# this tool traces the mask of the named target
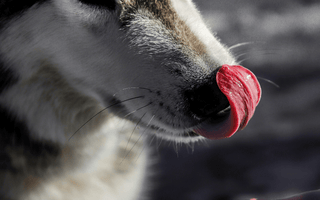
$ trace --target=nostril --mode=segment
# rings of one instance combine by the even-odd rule
[[[204,81],[203,82],[192,89],[188,90],[185,92],[185,96],[188,102],[189,107],[189,111],[195,115],[199,118],[205,118],[212,115],[215,115],[229,106],[229,103],[227,98],[220,90],[216,82],[215,75],[217,73],[215,73]]]

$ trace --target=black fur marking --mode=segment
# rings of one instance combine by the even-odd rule
[[[20,14],[29,8],[36,4],[40,4],[45,2],[48,0],[26,0],[22,1],[14,0],[1,0],[0,3],[0,24],[3,19],[7,19],[19,14]]]
[[[5,67],[4,68],[4,64],[1,60],[1,56],[0,59],[0,94],[11,86],[18,82],[18,77],[12,70]]]
[[[100,95],[104,97],[104,100],[105,102],[108,106],[105,108],[109,111],[121,117],[123,117],[128,113],[130,112],[125,106],[123,103],[128,100],[122,101],[116,97],[107,95]],[[141,98],[143,97],[138,97]]]
[[[4,107],[5,106],[0,105],[0,160],[1,158],[0,167],[0,172],[3,170],[10,170],[13,174],[25,169],[18,169],[13,166],[12,159],[10,153],[14,152],[14,153],[26,158],[28,165],[31,166],[40,165],[45,168],[51,164],[46,162],[47,157],[55,158],[59,155],[59,151],[57,146],[48,142],[44,142],[38,141],[30,137],[30,131],[26,124],[10,113],[10,111]]]
[[[117,8],[116,7],[117,4],[115,0],[78,0],[82,3],[86,4],[100,7],[104,7],[112,11],[113,11]]]

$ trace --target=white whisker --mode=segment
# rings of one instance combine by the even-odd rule
[[[260,77],[257,77],[257,78],[265,81],[275,86],[275,87],[280,88],[280,86],[274,82],[268,79]]]
[[[149,143],[149,145],[151,145],[153,141],[156,136],[156,134],[153,134],[153,135]],[[157,129],[157,131],[158,131],[158,130]]]
[[[151,122],[155,116],[154,114],[149,121],[147,125],[147,129],[145,129],[141,135],[143,135],[149,130],[150,126],[149,126]],[[142,153],[145,147],[145,145],[143,145],[143,147],[136,159],[135,161],[136,163],[138,159]]]
[[[121,164],[126,158],[130,153],[139,141],[144,134],[148,129],[149,127],[145,130],[144,130],[142,134],[140,134],[139,138],[138,138],[131,148],[120,163],[119,165],[121,165]],[[154,116],[149,120],[149,123],[148,124],[151,122]],[[144,116],[146,114],[145,112]]]
[[[242,42],[244,43],[239,43],[232,46],[228,48],[229,51],[235,48],[242,47],[242,46],[254,44],[256,42]]]
[[[157,142],[157,148],[159,152],[159,149],[163,140],[163,138],[162,136],[159,144],[158,143],[158,139]]]
[[[147,113],[144,113],[144,114],[139,120],[135,126],[132,132],[131,133],[126,145],[125,150],[126,151],[128,147],[129,142],[131,141],[132,135],[133,135],[135,130],[136,130],[142,119],[145,115]],[[122,160],[120,164],[121,164],[123,160]]]
[[[132,136],[134,133],[134,132],[140,123],[142,119],[145,115],[147,113],[144,113],[144,114],[139,120],[135,126],[131,134],[130,135],[129,139],[128,140],[125,148],[125,152],[127,151],[128,145],[131,140]],[[130,150],[121,161],[119,164],[119,167],[127,157],[132,150],[133,148],[139,140],[141,136],[141,134],[138,139],[134,144],[132,148]]]

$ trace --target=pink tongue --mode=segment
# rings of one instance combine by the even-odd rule
[[[256,107],[260,100],[261,94],[261,89],[259,84],[255,76],[252,72],[245,68],[241,66],[235,65],[231,66],[227,65],[223,65],[218,71],[216,77],[217,82],[218,86],[221,91],[227,98],[229,102],[231,109],[230,115],[226,119],[221,122],[216,123],[212,121],[205,122],[198,127],[200,128],[193,130],[197,133],[209,139],[219,139],[231,137],[233,134],[239,130],[241,130],[246,126],[253,115]]]

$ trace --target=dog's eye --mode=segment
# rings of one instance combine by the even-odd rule
[[[91,5],[101,7],[105,7],[109,9],[110,10],[115,10],[116,6],[116,1],[114,0],[79,0],[79,2],[89,5]]]

